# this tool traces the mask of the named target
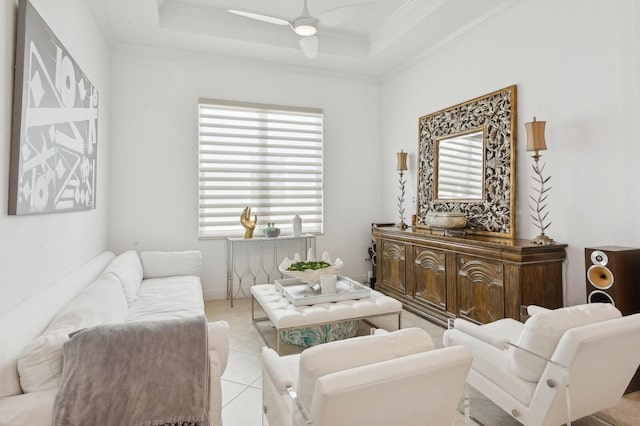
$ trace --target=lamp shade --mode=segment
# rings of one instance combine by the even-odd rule
[[[401,150],[401,152],[397,153],[397,170],[400,171],[404,171],[408,170],[407,165],[407,153]]]
[[[527,144],[526,151],[535,151],[546,150],[547,148],[545,140],[545,129],[546,121],[536,121],[536,118],[534,116],[533,122],[525,123],[525,127],[527,135]]]

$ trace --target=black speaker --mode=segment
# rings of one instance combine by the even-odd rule
[[[640,312],[640,249],[616,246],[605,246],[585,249],[586,283],[587,303],[603,302],[614,304],[623,314],[627,315]]]

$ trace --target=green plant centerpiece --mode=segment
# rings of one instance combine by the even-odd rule
[[[305,262],[302,259],[300,254],[296,253],[293,259],[285,258],[279,266],[279,271],[283,274],[296,278],[315,290],[320,290],[319,280],[322,274],[335,274],[343,265],[343,261],[337,257],[333,262],[328,252],[324,251],[320,260],[316,260],[313,249],[309,249]]]

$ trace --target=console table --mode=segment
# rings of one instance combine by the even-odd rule
[[[520,306],[534,304],[550,308],[563,307],[563,263],[565,259],[565,244],[556,244],[545,246],[532,245],[528,240],[485,237],[476,235],[455,237],[441,235],[432,230],[409,228],[404,230],[394,227],[373,228],[372,235],[377,247],[377,290],[401,300],[406,309],[445,327],[449,318],[461,317],[479,323],[486,323],[503,318],[520,319]]]
[[[285,257],[293,257],[295,253],[299,253],[304,259],[309,249],[316,249],[315,234],[304,234],[300,236],[256,237],[250,239],[238,238],[227,238],[227,295],[233,308],[233,299],[240,295],[248,298],[250,293],[243,288],[243,281],[248,282],[250,286],[257,284],[271,283],[277,278],[282,278],[282,274],[278,271],[278,267]]]

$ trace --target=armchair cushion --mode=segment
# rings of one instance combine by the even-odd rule
[[[604,303],[594,303],[585,305],[579,305],[553,310],[539,312],[532,316],[525,324],[517,344],[520,349],[516,349],[509,363],[510,370],[523,380],[534,382],[538,381],[547,363],[546,359],[549,359],[555,350],[558,343],[566,331],[572,328],[621,317],[621,313],[613,305]]]
[[[417,328],[407,328],[391,333],[366,336],[319,345],[303,351],[300,357],[300,367],[297,389],[301,403],[309,411],[317,379],[328,374],[369,364],[384,361],[433,349],[433,343],[429,335],[424,330]]]

